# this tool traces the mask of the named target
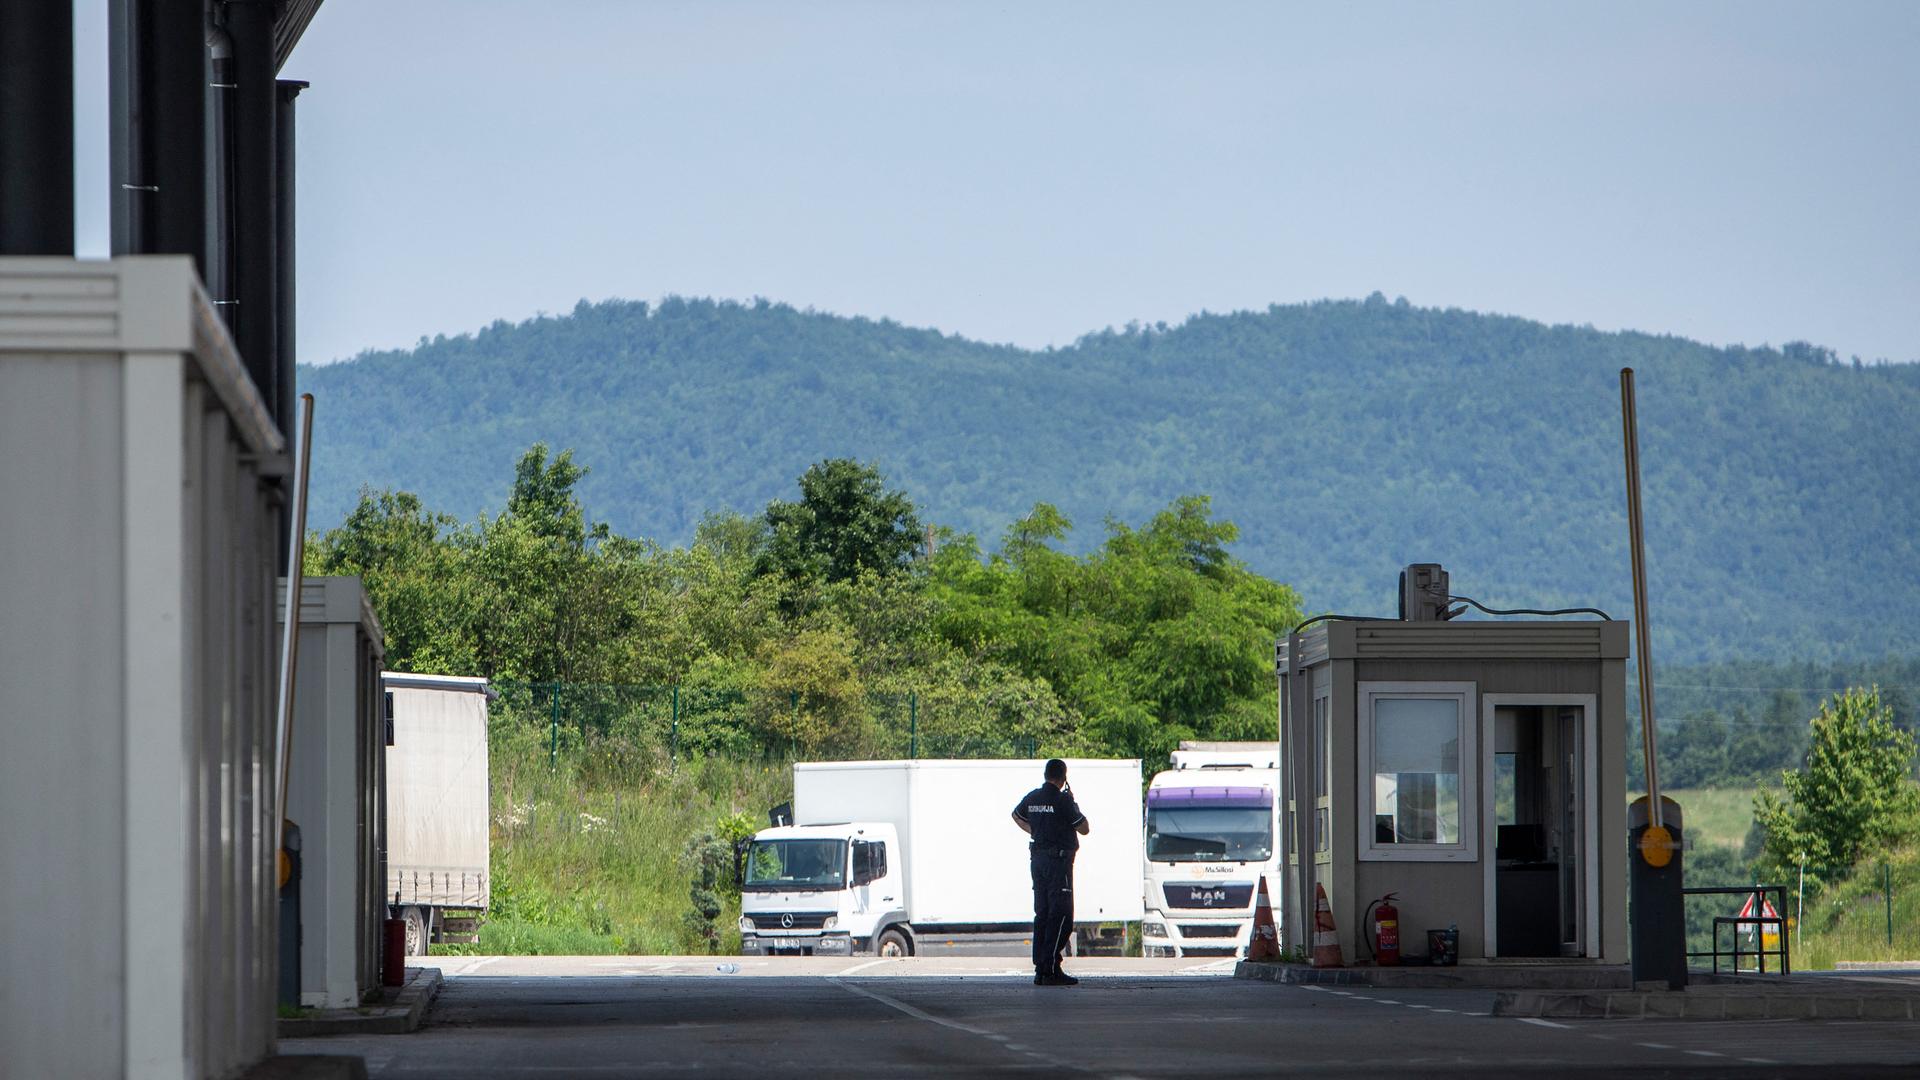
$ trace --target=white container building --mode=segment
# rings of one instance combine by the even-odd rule
[[[85,262],[62,258],[0,258],[0,595],[0,719],[6,744],[0,763],[0,1031],[6,1076],[171,1078],[234,1075],[272,1052],[275,1017],[275,590],[285,445],[187,258],[151,256]]]
[[[381,678],[384,656],[383,633],[358,577],[308,577],[302,581],[296,691],[288,788],[288,817],[300,829],[300,1004],[333,1008],[356,1006],[380,984],[380,942],[386,911],[385,769],[388,720]],[[284,580],[281,589],[280,620],[285,620]]]

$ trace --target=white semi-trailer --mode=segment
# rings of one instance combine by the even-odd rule
[[[1170,759],[1170,768],[1151,778],[1146,799],[1143,948],[1144,956],[1179,957],[1245,955],[1260,878],[1266,877],[1274,912],[1282,911],[1279,866],[1279,755],[1277,743],[1182,742]]]
[[[745,854],[741,917],[742,951],[749,954],[910,956],[924,937],[1031,934],[1033,901],[1026,837],[1009,817],[1019,798],[1042,783],[1043,762],[1028,760],[915,760],[795,764],[793,824],[765,829],[754,837]],[[1090,823],[1075,864],[1075,918],[1078,925],[1136,921],[1141,917],[1142,801],[1139,760],[1069,760],[1069,786]]]
[[[405,920],[408,955],[424,955],[432,941],[473,940],[479,918],[489,904],[490,816],[487,729],[489,699],[494,696],[485,679],[386,672],[381,677],[391,700],[392,733],[387,752],[387,895],[394,917]]]

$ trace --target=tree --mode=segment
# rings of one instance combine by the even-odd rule
[[[427,511],[415,495],[405,492],[363,490],[357,505],[340,527],[308,541],[304,570],[306,574],[359,576],[379,618],[385,638],[386,664],[394,670],[447,674],[470,674],[476,659],[462,632],[467,601],[464,539],[469,535],[451,516]]]
[[[1214,520],[1204,496],[1177,499],[1138,531],[1110,520],[1108,538],[1099,550],[1078,558],[1053,547],[1068,537],[1071,523],[1054,507],[1043,503],[1010,528],[1000,552],[982,564],[971,543],[944,544],[927,570],[937,610],[935,624],[953,646],[1053,688],[1079,739],[1109,752],[1160,759],[1183,738],[1274,738],[1273,640],[1300,619],[1298,598],[1290,589],[1255,575],[1225,552],[1237,533],[1232,523]]]
[[[764,513],[768,534],[755,569],[762,574],[778,574],[792,581],[840,582],[853,580],[863,573],[892,573],[906,568],[922,544],[923,532],[911,500],[902,492],[888,490],[877,468],[849,459],[832,459],[810,466],[799,480],[801,500],[771,502]]]
[[[681,867],[689,879],[689,908],[683,912],[683,924],[690,938],[711,955],[718,952],[722,932],[718,919],[723,910],[733,858],[730,842],[710,831],[689,837],[681,853]]]
[[[505,515],[479,523],[470,551],[471,583],[476,596],[466,628],[484,676],[536,682],[573,681],[616,681],[624,669],[624,643],[642,629],[642,613],[627,601],[644,575],[635,573],[651,552],[643,543],[613,537],[607,525],[590,523],[573,489],[587,473],[566,449],[549,460],[547,444],[537,442],[520,457]]]
[[[1771,871],[1784,872],[1805,862],[1810,876],[1826,879],[1843,874],[1866,852],[1897,839],[1920,813],[1920,792],[1910,778],[1916,748],[1913,736],[1894,727],[1892,716],[1876,689],[1850,689],[1824,702],[1812,722],[1805,766],[1782,773],[1784,796],[1765,790],[1755,800],[1755,821],[1766,833],[1761,864]]]
[[[583,508],[574,493],[574,488],[590,470],[573,462],[571,449],[565,450],[548,462],[549,447],[539,441],[526,451],[516,464],[514,483],[507,506],[507,516],[524,521],[532,532],[539,536],[562,543],[576,550],[584,549],[590,541],[605,539],[610,531],[605,524],[587,525]]]
[[[769,744],[787,743],[811,758],[826,753],[852,753],[860,749],[866,712],[866,692],[857,672],[854,637],[841,626],[832,625],[800,631],[765,651],[753,710],[758,726]]]

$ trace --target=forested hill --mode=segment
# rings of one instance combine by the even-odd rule
[[[1069,347],[1036,352],[766,303],[609,302],[300,372],[318,401],[312,525],[337,524],[364,486],[412,490],[430,507],[465,517],[502,505],[517,456],[542,439],[593,469],[579,489],[590,512],[624,534],[683,542],[707,510],[760,511],[814,461],[845,455],[873,462],[934,521],[978,534],[987,545],[1038,500],[1056,504],[1078,525],[1074,547],[1096,544],[1107,516],[1136,524],[1180,494],[1203,493],[1242,531],[1234,552],[1258,571],[1295,586],[1310,609],[1391,615],[1397,568],[1414,560],[1446,563],[1457,591],[1495,606],[1598,605],[1623,618],[1630,612],[1617,371],[1637,368],[1656,659],[1675,663],[1740,658],[1863,658],[1920,652],[1920,366],[1844,366],[1813,346],[1719,349],[1672,337],[1615,333],[1387,301],[1377,294],[1366,301],[1321,302],[1091,334]]]

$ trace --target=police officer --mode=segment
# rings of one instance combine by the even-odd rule
[[[1089,834],[1090,825],[1068,789],[1066,762],[1051,758],[1044,767],[1044,784],[1025,795],[1011,814],[1016,825],[1031,836],[1030,865],[1034,891],[1035,918],[1032,945],[1036,985],[1076,985],[1079,980],[1062,972],[1059,962],[1073,923],[1072,866],[1081,835]]]

